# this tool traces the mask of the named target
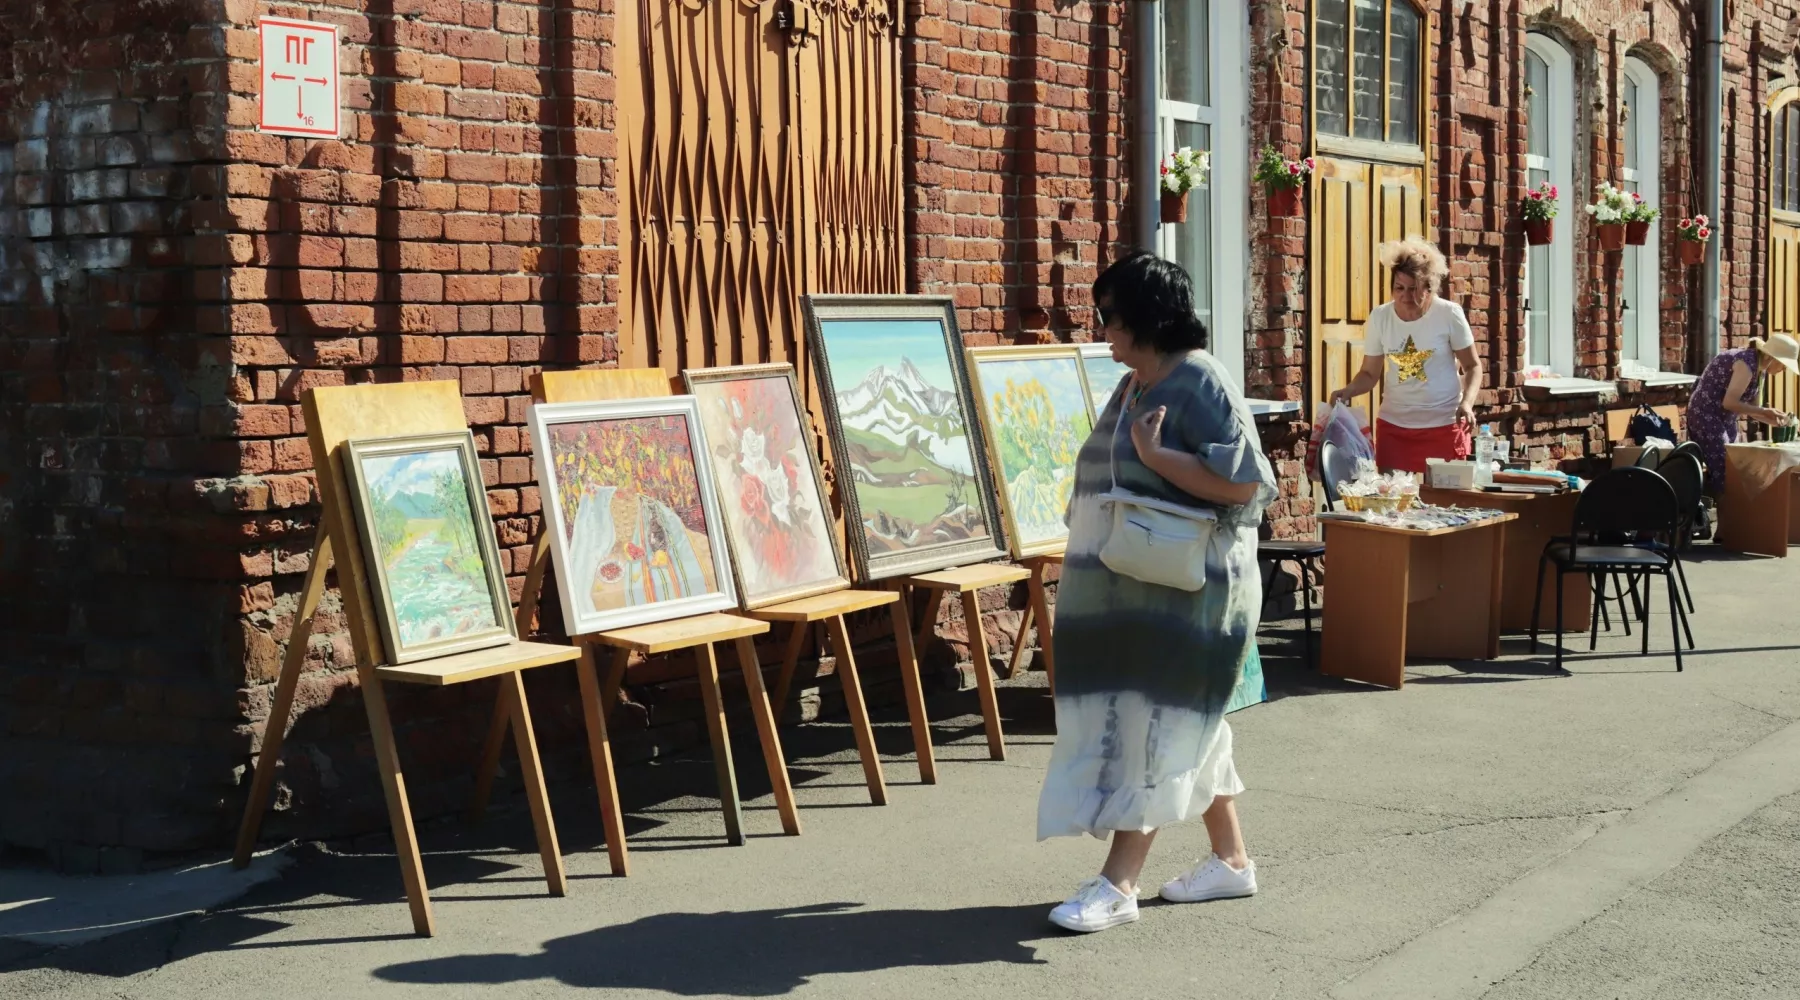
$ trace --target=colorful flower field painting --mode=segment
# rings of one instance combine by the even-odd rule
[[[1112,359],[1110,346],[1104,343],[1081,345],[1080,352],[1086,381],[1091,400],[1091,413],[1094,420],[1104,410],[1118,386],[1121,379],[1132,371],[1128,366]]]
[[[1059,548],[1067,539],[1064,517],[1073,487],[1076,456],[1091,431],[1090,404],[1078,354],[1067,347],[974,349],[968,352],[1003,498],[1014,555],[1023,556]]]
[[[391,662],[400,663],[511,640],[510,601],[497,568],[497,552],[483,503],[479,518],[473,501],[482,495],[471,441],[466,433],[435,438],[351,442],[350,455],[359,526]]]
[[[692,396],[620,403],[566,404],[534,407],[533,422],[540,487],[553,495],[548,505],[553,527],[552,551],[571,635],[720,609],[734,604],[703,452],[699,450]],[[662,412],[630,412],[633,407]]]
[[[686,378],[698,402],[744,607],[753,608],[846,587],[850,584],[837,551],[808,432],[801,417],[792,369],[787,364],[687,371]]]

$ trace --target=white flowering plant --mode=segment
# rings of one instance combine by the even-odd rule
[[[1648,223],[1654,221],[1660,214],[1659,210],[1652,204],[1645,201],[1637,192],[1630,192],[1630,204],[1626,208],[1623,221],[1628,222]]]
[[[1694,242],[1704,243],[1711,238],[1711,226],[1708,217],[1702,214],[1698,214],[1690,218],[1679,219],[1677,226],[1678,239]]]
[[[1611,224],[1629,221],[1626,214],[1631,209],[1631,201],[1628,194],[1607,182],[1602,182],[1596,190],[1596,201],[1585,207],[1585,211],[1601,224]]]
[[[1160,183],[1163,194],[1184,195],[1190,190],[1205,184],[1210,168],[1210,153],[1205,150],[1196,151],[1189,147],[1182,147],[1163,159],[1160,169]]]

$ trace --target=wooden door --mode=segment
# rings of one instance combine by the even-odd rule
[[[799,300],[807,293],[896,293],[904,291],[898,34],[890,6],[882,0],[782,3],[775,0],[620,0],[617,18],[620,258],[620,355],[624,366],[660,366],[672,375],[687,367],[788,361],[796,365],[810,409],[818,413],[816,385],[805,354]]]
[[[1371,309],[1389,299],[1389,276],[1375,254],[1381,243],[1425,233],[1424,167],[1378,163],[1341,157],[1320,156],[1315,160],[1309,285],[1312,309],[1309,350],[1311,400],[1317,405],[1354,378],[1363,361],[1364,326]],[[1360,401],[1372,421],[1379,406],[1380,384]]]
[[[1800,220],[1779,211],[1771,221],[1769,254],[1768,301],[1766,309],[1766,336],[1781,334],[1800,339]],[[1800,378],[1783,372],[1764,376],[1763,404],[1793,414],[1800,403]]]

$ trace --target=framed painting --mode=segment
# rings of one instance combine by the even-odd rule
[[[827,496],[814,453],[793,367],[787,363],[687,370],[683,378],[696,400],[718,490],[718,498],[743,608],[752,609],[847,588],[850,583],[824,500]]]
[[[964,362],[963,348],[950,297],[917,296],[829,296],[805,296],[803,304],[837,470],[835,476],[846,515],[848,545],[859,580],[871,581],[976,562],[1004,554],[1005,543]]]
[[[1128,366],[1112,359],[1110,346],[1103,342],[1078,345],[1091,403],[1091,418],[1096,421],[1110,400],[1121,379],[1132,371]]]
[[[512,611],[472,435],[467,432],[347,441],[343,460],[381,632],[390,664],[402,664],[516,641]]]
[[[1072,345],[969,348],[967,361],[985,439],[999,487],[999,496],[1013,555],[1018,558],[1060,551],[1065,547],[1068,531],[1064,517],[1074,484],[1076,456],[1092,430],[1091,400],[1078,348]]]
[[[726,609],[737,605],[712,475],[696,400],[690,395],[644,399],[535,405],[529,416],[537,475],[565,621],[571,636]]]

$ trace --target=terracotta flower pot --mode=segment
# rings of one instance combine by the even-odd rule
[[[1645,246],[1651,223],[1647,221],[1631,221],[1626,224],[1626,231],[1625,240],[1627,245],[1634,246]]]
[[[1161,195],[1160,210],[1162,223],[1169,224],[1186,223],[1188,216],[1188,197],[1186,193],[1180,194],[1173,194],[1165,191]]]
[[[1525,220],[1524,225],[1527,245],[1542,246],[1551,244],[1553,240],[1554,228],[1554,219],[1545,219],[1541,220]]]
[[[1300,216],[1301,187],[1296,186],[1284,188],[1272,187],[1267,188],[1268,211],[1271,217],[1295,217]]]
[[[1703,263],[1705,254],[1706,242],[1683,239],[1678,241],[1679,253],[1679,261],[1685,266],[1694,266]]]
[[[1602,223],[1595,226],[1602,252],[1620,252],[1625,244],[1625,225],[1621,223]]]

